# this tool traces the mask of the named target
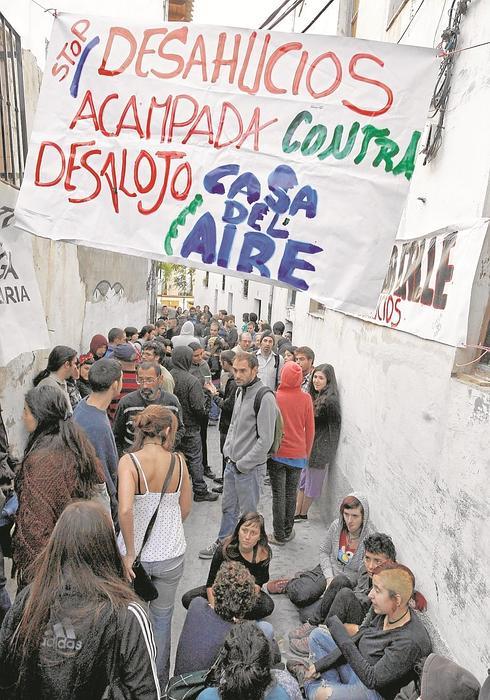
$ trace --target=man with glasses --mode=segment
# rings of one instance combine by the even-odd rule
[[[157,362],[142,362],[137,369],[137,382],[139,389],[124,396],[119,402],[114,421],[113,430],[119,457],[133,444],[134,434],[133,417],[150,405],[155,404],[164,406],[174,412],[178,421],[178,427],[176,437],[175,446],[179,445],[185,431],[182,418],[182,410],[181,405],[177,397],[162,388],[162,368]]]

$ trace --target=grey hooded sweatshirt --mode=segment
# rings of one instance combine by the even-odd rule
[[[223,450],[223,456],[235,463],[239,472],[248,473],[258,466],[265,465],[274,437],[277,409],[276,399],[272,391],[268,392],[262,397],[257,416],[255,416],[254,405],[254,399],[260,388],[264,386],[260,379],[256,378],[237,393],[230,425]]]
[[[179,335],[173,336],[171,340],[174,348],[185,346],[188,346],[192,342],[196,341],[199,342],[197,338],[194,337],[194,324],[190,321],[186,321],[183,325]]]
[[[467,670],[447,658],[437,654],[430,654],[423,667],[419,691],[418,684],[414,680],[399,692],[394,700],[416,700],[420,697],[424,700],[479,700],[483,700],[484,695],[479,695],[480,685],[477,679]]]
[[[357,581],[359,570],[363,562],[364,554],[364,546],[363,541],[365,537],[373,533],[374,529],[369,519],[369,506],[366,497],[356,492],[352,492],[347,496],[353,496],[359,500],[362,505],[364,512],[363,523],[357,551],[347,563],[343,564],[338,558],[339,550],[339,540],[343,525],[341,517],[333,521],[327,531],[326,536],[320,548],[320,565],[323,574],[326,579],[330,579],[339,574],[343,574],[349,578],[354,583]]]

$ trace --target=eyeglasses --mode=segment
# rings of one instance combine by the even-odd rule
[[[136,382],[139,385],[150,385],[155,383],[158,381],[158,377],[145,378],[141,378],[137,377]]]

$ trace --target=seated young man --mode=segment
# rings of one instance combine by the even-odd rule
[[[288,668],[304,685],[307,700],[351,700],[356,697],[365,700],[393,700],[402,687],[415,679],[415,665],[432,651],[430,638],[418,615],[408,606],[414,590],[414,576],[408,568],[398,563],[387,561],[379,566],[373,573],[373,586],[369,594],[375,614],[370,622],[361,626],[355,637],[350,637],[341,621],[336,617],[328,617],[327,622],[328,631],[323,627],[313,630],[309,637],[310,655],[313,663],[307,665],[300,660],[288,662]]]
[[[394,700],[484,700],[490,696],[490,675],[487,684],[488,694],[484,694],[483,687],[480,693],[480,684],[473,674],[449,659],[437,654],[430,654],[423,664],[418,664],[421,668],[419,678],[403,688]]]
[[[309,656],[308,637],[312,630],[320,624],[324,624],[328,617],[336,616],[344,623],[349,623],[349,632],[357,632],[359,626],[364,619],[371,605],[368,594],[372,586],[372,576],[375,569],[387,560],[396,561],[396,552],[392,539],[384,533],[375,533],[363,539],[365,553],[356,584],[352,583],[347,577],[341,574],[334,577],[320,600],[315,605],[314,610],[303,625],[289,633],[290,647],[292,651],[301,656]]]

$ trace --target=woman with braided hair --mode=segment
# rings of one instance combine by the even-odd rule
[[[22,463],[15,479],[15,488],[19,501],[13,544],[14,550],[14,561],[17,567],[19,587],[23,587],[33,577],[32,564],[46,544],[57,521],[64,509],[72,499],[89,499],[97,497],[104,482],[103,470],[92,445],[83,431],[71,418],[64,393],[52,385],[40,385],[26,393],[23,417],[29,436]]]

